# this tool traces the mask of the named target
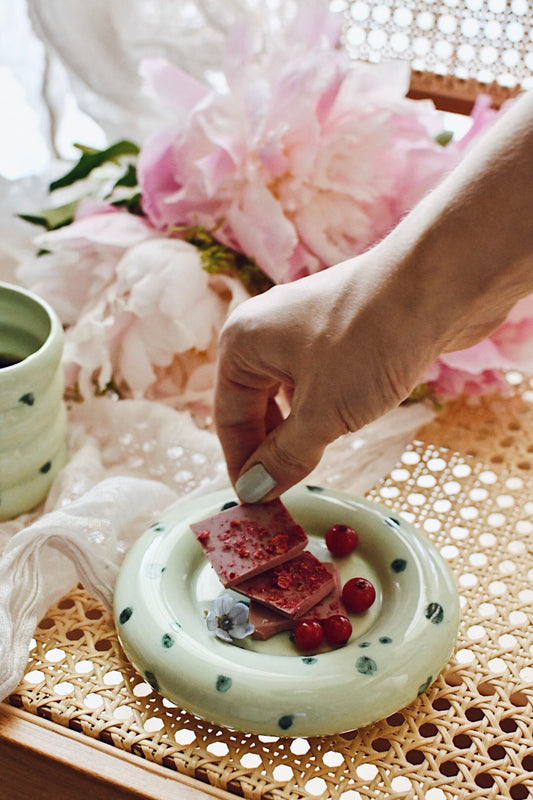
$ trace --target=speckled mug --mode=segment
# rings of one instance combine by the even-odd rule
[[[63,330],[57,315],[47,303],[33,294],[15,285],[0,282],[0,520],[9,519],[33,508],[46,497],[55,476],[66,460],[66,412],[63,400],[64,379],[61,364],[63,341]]]

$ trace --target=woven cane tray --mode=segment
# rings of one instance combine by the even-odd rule
[[[121,652],[110,615],[79,587],[51,608],[36,630],[25,677],[10,699],[11,704],[156,763],[251,800],[267,799],[328,798],[343,800],[410,798],[445,800],[453,798],[527,798],[533,796],[533,444],[533,382],[514,374],[515,396],[505,399],[451,403],[403,454],[399,465],[368,495],[421,527],[449,562],[457,580],[461,597],[462,621],[456,651],[436,682],[411,705],[381,722],[340,736],[290,739],[243,734],[207,723],[165,701],[131,669]]]

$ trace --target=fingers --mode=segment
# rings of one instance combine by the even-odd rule
[[[230,478],[243,502],[255,502],[276,497],[310,473],[318,463],[327,444],[346,431],[346,426],[339,415],[330,376],[340,373],[331,357],[329,311],[336,302],[325,303],[322,291],[310,293],[309,284],[302,285],[298,293],[294,288],[276,287],[260,297],[249,300],[235,311],[226,324],[220,338],[215,397],[215,422],[226,460]],[[275,399],[282,385],[292,412],[285,420]],[[324,364],[315,355],[314,343],[323,355]],[[339,321],[337,313],[334,329],[338,331]]]
[[[265,417],[265,430],[267,434],[274,430],[279,425],[283,422],[284,417],[276,400],[274,397],[270,397],[268,401],[266,414]]]
[[[215,396],[215,425],[225,456],[230,479],[234,483],[251,454],[257,449],[267,434],[283,421],[283,416],[275,398],[278,393],[282,376],[259,356],[259,344],[265,349],[257,314],[253,312],[253,300],[249,300],[235,312],[220,337]],[[252,312],[248,312],[245,306],[252,307]]]
[[[235,484],[236,491],[242,501],[250,503],[273,499],[304,478],[313,470],[320,460],[326,445],[335,438],[336,434],[327,435],[323,420],[314,424],[311,417],[307,417],[307,421],[303,430],[301,420],[306,420],[305,415],[298,415],[291,414],[268,434],[253,453],[249,457],[243,467]]]
[[[261,443],[267,434],[267,414],[270,421],[274,416],[271,406],[271,397],[268,389],[246,387],[232,381],[219,379],[215,412],[216,427],[226,460],[230,480],[235,483],[242,466]]]

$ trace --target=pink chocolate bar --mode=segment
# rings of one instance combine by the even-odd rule
[[[347,611],[341,597],[341,583],[339,571],[335,564],[325,561],[324,565],[330,572],[334,579],[334,588],[324,599],[311,608],[305,618],[313,619],[324,620],[334,615],[340,615],[347,616]]]
[[[295,621],[252,600],[250,604],[249,622],[254,625],[253,639],[264,641],[283,631],[292,630],[295,626]],[[326,597],[307,611],[306,619],[312,619],[325,620],[331,616],[339,614],[346,617],[347,613],[341,598],[341,589],[340,576],[337,568],[332,562],[323,562],[326,569],[333,575],[335,583],[334,587]]]
[[[281,632],[285,631],[292,630],[294,626],[294,620],[271,609],[252,599],[250,603],[249,621],[254,627],[254,631],[251,636],[252,639],[264,641]]]
[[[275,610],[284,615],[295,619],[300,617],[332,591],[335,584],[334,578],[324,564],[309,552],[305,551],[291,560],[269,570],[239,584],[238,591],[266,606]]]
[[[308,541],[306,534],[293,518],[280,500],[276,499],[267,503],[257,504],[244,504],[232,507],[202,521],[192,524],[191,528],[224,586],[229,587],[239,584],[294,557],[304,549]]]

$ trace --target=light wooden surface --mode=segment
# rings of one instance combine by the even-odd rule
[[[97,800],[205,800],[233,798],[230,794],[119,750],[4,704],[0,704],[0,772],[1,778],[0,797],[4,800],[39,800],[46,797],[56,800],[77,800],[89,796]]]

